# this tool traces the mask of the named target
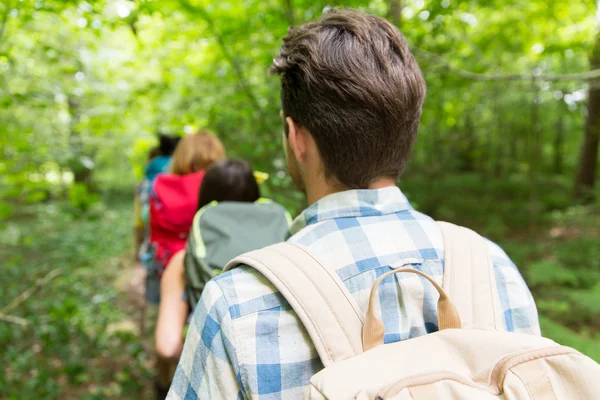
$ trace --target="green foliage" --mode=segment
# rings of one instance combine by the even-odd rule
[[[72,207],[77,211],[81,212],[85,212],[89,210],[92,205],[96,203],[100,200],[100,196],[95,193],[91,193],[87,185],[80,183],[76,183],[69,188],[69,200]]]
[[[599,331],[600,311],[598,304],[600,289],[597,284],[600,275],[597,261],[600,239],[600,228],[597,223],[599,210],[598,206],[567,208],[561,211],[556,210],[546,216],[546,221],[540,228],[535,241],[527,242],[522,241],[505,243],[505,248],[524,273],[525,279],[531,287],[541,315],[545,317],[544,323],[550,327],[550,331],[544,333],[560,342],[565,334],[570,341],[567,329],[558,329],[559,324],[569,328],[573,337],[573,346],[590,355],[598,359],[599,349],[586,342],[581,342],[576,334],[593,337]]]
[[[25,327],[0,322],[0,363],[3,369],[0,374],[0,397],[24,399],[33,398],[47,399],[142,398],[149,384],[151,360],[138,337],[114,328],[130,318],[126,310],[129,306],[123,296],[116,291],[113,281],[131,267],[122,261],[122,255],[129,250],[131,206],[117,203],[110,206],[102,215],[102,224],[95,220],[77,219],[56,205],[36,206],[23,215],[36,216],[9,221],[0,238],[0,264],[4,265],[1,280],[0,304],[7,304],[52,269],[61,268],[62,274],[44,286],[15,311],[14,315],[27,319],[31,324]]]
[[[578,281],[578,276],[576,272],[570,269],[565,268],[559,263],[547,260],[542,260],[528,265],[528,283],[532,286],[556,286],[573,287],[577,285]]]
[[[144,168],[147,161],[149,157],[149,153],[152,148],[158,144],[157,140],[151,139],[145,139],[138,139],[134,142],[130,156],[131,163],[133,166],[133,174],[137,180],[142,180],[144,172]]]
[[[586,311],[591,314],[596,315],[600,315],[600,285],[596,284],[591,289],[587,290],[579,290],[573,291],[568,294],[569,298],[574,302],[575,302]]]
[[[266,73],[289,27],[317,17],[329,6],[350,6],[381,15],[387,14],[387,0],[293,1],[291,9],[279,0],[85,0],[9,0],[0,3],[0,264],[0,305],[8,302],[54,267],[64,272],[15,312],[32,323],[27,329],[0,321],[0,398],[143,398],[142,389],[150,373],[148,356],[137,337],[107,329],[127,317],[111,281],[123,267],[117,260],[129,250],[131,195],[159,131],[183,135],[205,126],[215,131],[225,144],[229,156],[248,159],[255,169],[270,173],[270,179],[260,187],[264,196],[278,200],[295,215],[307,205],[287,174],[281,143],[279,81]],[[402,29],[426,77],[428,89],[419,136],[411,163],[399,184],[416,208],[438,219],[453,221],[475,228],[504,247],[523,272],[536,297],[545,334],[600,360],[598,344],[600,256],[599,206],[572,207],[572,184],[586,118],[586,85],[582,80],[552,81],[546,76],[587,71],[597,23],[594,2],[547,0],[475,1],[403,0]],[[512,81],[502,78],[507,74],[523,74],[532,78]]]
[[[94,162],[94,175],[116,170],[123,179],[138,178],[149,147],[157,130],[181,134],[207,126],[219,133],[231,156],[249,159],[257,169],[271,173],[280,192],[287,192],[291,184],[284,167],[280,143],[278,81],[266,73],[289,25],[318,17],[328,5],[352,6],[384,16],[388,7],[385,0],[295,1],[289,10],[278,0],[230,0],[222,2],[178,0],[152,1],[98,0],[85,2],[24,0],[0,4],[0,16],[7,15],[0,44],[0,128],[0,175],[13,186],[3,197],[41,201],[53,196],[57,182],[49,182],[45,173],[31,189],[32,179],[50,161],[61,175],[78,172],[72,161],[84,158]],[[500,175],[508,185],[518,173],[525,182],[558,168],[562,176],[572,178],[584,122],[585,93],[582,81],[549,82],[543,75],[587,70],[594,33],[595,11],[593,2],[566,3],[562,1],[452,2],[403,0],[402,28],[422,67],[429,87],[420,134],[411,168],[435,176],[444,171],[459,169],[486,173],[486,177]],[[468,79],[445,68],[445,62],[456,68],[488,75],[514,72],[539,75],[540,79],[511,82]],[[544,196],[548,193],[532,183],[526,197]],[[542,202],[559,208],[569,199],[570,190],[564,190],[557,204]],[[494,222],[496,234],[505,232],[501,221]],[[431,53],[447,58],[443,61],[430,57]],[[560,126],[563,141],[556,141]],[[556,166],[556,154],[563,155]]]
[[[598,362],[600,362],[600,338],[598,335],[591,337],[586,337],[575,332],[565,327],[546,317],[540,316],[540,322],[543,335],[552,339],[564,345],[572,347],[582,352]]]

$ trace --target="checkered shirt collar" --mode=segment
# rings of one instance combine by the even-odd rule
[[[306,209],[294,220],[289,232],[293,235],[297,233],[305,227],[325,220],[337,218],[352,217],[379,216],[413,209],[408,200],[397,186],[386,187],[386,188],[370,190],[351,190],[335,193],[327,196],[317,201]]]

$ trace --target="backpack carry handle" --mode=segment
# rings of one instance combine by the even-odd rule
[[[369,304],[363,329],[362,339],[364,352],[368,350],[384,343],[384,325],[381,316],[381,312],[376,310],[379,302],[378,289],[381,282],[387,277],[391,275],[404,272],[417,274],[428,280],[437,290],[440,296],[437,304],[438,312],[438,322],[439,330],[448,329],[461,329],[461,320],[455,307],[448,297],[444,290],[430,277],[421,271],[411,268],[399,268],[388,272],[380,276],[375,282],[371,290]]]

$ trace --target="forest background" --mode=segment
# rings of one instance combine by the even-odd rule
[[[600,193],[597,180],[600,127],[600,4],[595,0],[134,0],[1,0],[0,5],[0,399],[135,399],[150,396],[152,374],[151,325],[141,332],[137,320],[141,306],[132,294],[132,194],[158,132],[183,135],[207,126],[224,141],[229,156],[246,159],[271,177],[263,186],[264,194],[284,204],[295,215],[305,206],[303,196],[294,189],[287,174],[281,148],[281,122],[279,118],[279,81],[266,73],[288,27],[316,18],[332,6],[353,7],[384,16],[401,27],[424,73],[429,87],[419,137],[412,159],[399,184],[417,210],[471,227],[502,245],[522,271],[535,296],[544,335],[581,350],[600,362]]]

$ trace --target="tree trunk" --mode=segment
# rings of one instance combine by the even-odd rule
[[[505,167],[505,160],[507,152],[505,148],[506,144],[504,141],[504,126],[503,122],[501,118],[499,118],[497,131],[498,133],[495,139],[496,143],[495,147],[494,152],[495,161],[493,169],[493,176],[500,177],[504,175]]]
[[[496,95],[494,97],[494,120],[495,129],[491,128],[489,131],[491,144],[490,144],[491,158],[492,156],[494,161],[492,164],[492,176],[499,177],[503,174],[504,150],[505,143],[503,143],[504,133],[504,120],[501,115],[502,106],[501,97],[502,90],[495,90]],[[496,133],[495,137],[492,133]]]
[[[585,128],[585,134],[580,156],[578,170],[575,183],[575,195],[576,199],[584,203],[588,203],[592,201],[594,197],[594,187],[596,176],[598,157],[598,150],[600,138],[600,87],[598,83],[591,82],[589,87],[588,96],[588,113]],[[590,60],[590,69],[595,69],[600,68],[600,31],[596,35],[595,43]]]
[[[474,129],[472,119],[470,114],[467,114],[465,119],[464,128],[464,141],[462,144],[459,155],[459,170],[462,172],[472,172],[476,170],[476,158],[475,154],[477,149],[477,140]]]
[[[564,115],[561,111],[563,102],[559,102],[558,110],[555,128],[555,136],[553,148],[553,173],[557,175],[562,174],[563,170],[563,154],[564,132]]]
[[[295,17],[293,4],[293,0],[283,0],[284,4],[284,12],[286,17],[288,21],[289,26],[291,27],[295,25]]]
[[[518,125],[511,121],[507,126],[509,134],[509,143],[508,157],[507,170],[512,173],[517,170],[518,163],[520,162],[519,155],[519,149],[518,145],[521,138],[517,130]]]
[[[531,82],[535,91],[531,105],[531,112],[530,127],[531,137],[528,156],[529,158],[528,175],[529,183],[529,227],[532,231],[536,230],[537,226],[539,210],[538,203],[538,173],[540,165],[541,148],[540,137],[541,131],[539,113],[539,92],[534,82]]]
[[[69,126],[69,152],[70,154],[69,167],[73,173],[75,183],[80,183],[85,184],[89,189],[91,182],[91,178],[92,170],[86,166],[81,161],[81,157],[84,155],[82,137],[78,126],[81,116],[80,105],[79,101],[69,96],[68,101],[69,112],[71,118]]]
[[[431,141],[430,160],[429,162],[433,170],[437,170],[439,166],[445,165],[446,153],[446,147],[443,142],[443,138],[448,136],[442,134],[443,124],[445,114],[444,107],[446,98],[445,97],[445,92],[441,91],[439,94],[439,105],[436,111],[436,123],[434,128],[431,132]],[[445,87],[445,76],[440,77],[442,87]]]
[[[401,24],[402,16],[402,0],[389,0],[388,7],[388,17],[393,24],[400,28]]]

